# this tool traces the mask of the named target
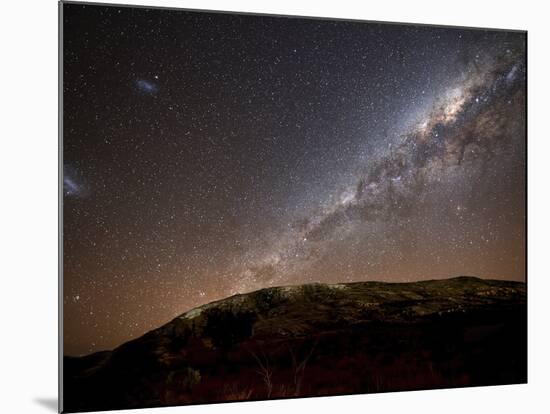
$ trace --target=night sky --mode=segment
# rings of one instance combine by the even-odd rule
[[[63,143],[64,353],[78,355],[115,347],[162,324],[193,307],[234,294],[271,286],[314,282],[409,281],[465,275],[525,281],[525,160],[526,38],[524,33],[294,18],[218,14],[155,9],[67,4],[63,5]]]

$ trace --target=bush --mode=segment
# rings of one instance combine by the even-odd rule
[[[211,308],[206,311],[206,325],[204,329],[204,335],[211,338],[214,346],[226,349],[243,340],[251,336],[252,332],[252,328],[256,318],[255,314],[249,311],[237,312],[225,311],[218,308]]]

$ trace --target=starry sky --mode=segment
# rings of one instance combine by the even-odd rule
[[[526,99],[526,35],[518,32],[215,13],[65,3],[63,7],[63,195],[64,353],[79,355],[112,348],[153,329],[193,307],[234,294],[271,286],[321,282],[383,281],[400,282],[467,275],[525,281]]]

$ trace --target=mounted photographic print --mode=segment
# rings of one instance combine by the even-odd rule
[[[60,176],[62,220],[60,403],[64,412],[72,412],[522,383],[527,382],[526,200],[526,32],[500,30],[63,2],[61,6],[61,151]]]

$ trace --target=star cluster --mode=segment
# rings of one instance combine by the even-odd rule
[[[63,4],[64,114],[63,143],[64,247],[64,346],[67,354],[83,354],[114,347],[153,328],[195,306],[233,294],[275,285],[372,280],[405,281],[466,275],[513,280],[525,280],[525,34],[515,32],[197,12],[75,4]]]

